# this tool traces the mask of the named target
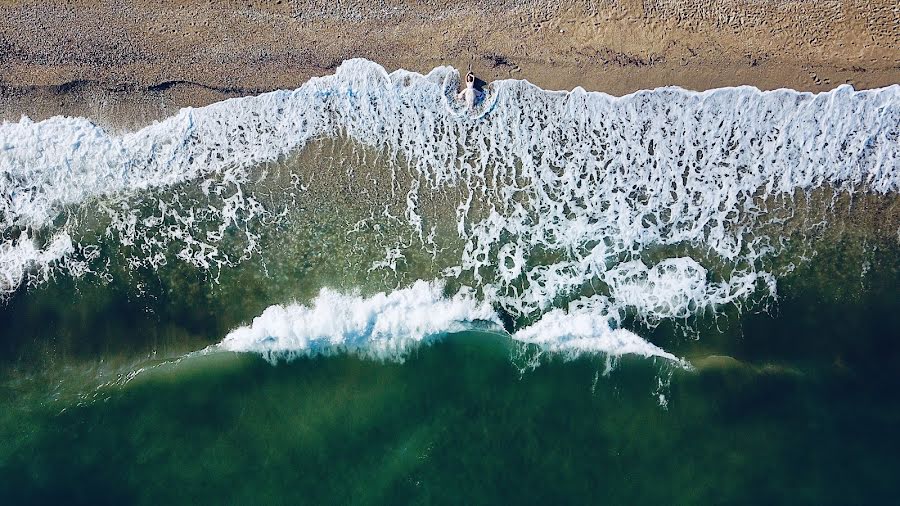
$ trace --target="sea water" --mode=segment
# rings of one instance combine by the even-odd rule
[[[355,59],[295,90],[234,99],[190,110],[136,131],[112,132],[83,117],[0,124],[0,335],[4,415],[0,419],[0,488],[17,502],[375,502],[734,502],[866,502],[891,496],[896,450],[900,256],[900,86],[858,92],[847,86],[819,94],[740,87],[697,92],[667,87],[619,97],[581,90],[552,92],[515,80],[493,82],[478,109],[469,113],[453,100],[459,73],[445,66],[423,75]]]

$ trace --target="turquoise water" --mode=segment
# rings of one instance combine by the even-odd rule
[[[457,75],[450,69],[389,75],[371,62],[355,61],[304,88],[192,110],[138,132],[114,135],[76,118],[0,127],[0,205],[0,496],[9,504],[83,503],[372,504],[396,503],[833,504],[892,502],[898,465],[900,280],[897,86],[867,93],[844,88],[818,96],[740,88],[698,94],[671,88],[617,99],[594,93],[553,94],[517,81],[495,83],[478,114],[468,115],[445,98]]]
[[[86,367],[94,356],[119,353],[124,346],[96,341],[53,362],[61,381],[83,381],[88,400],[51,380],[21,379],[4,388],[2,467],[4,496],[18,503],[61,501],[82,503],[213,502],[338,503],[579,502],[599,500],[617,503],[797,502],[830,504],[891,501],[899,446],[894,432],[900,415],[896,369],[900,352],[892,329],[899,325],[894,294],[899,276],[895,263],[871,269],[849,305],[834,284],[806,283],[795,292],[786,288],[776,316],[754,314],[741,318],[741,333],[704,331],[698,341],[683,340],[672,348],[695,359],[696,371],[667,370],[657,362],[626,358],[607,376],[603,359],[547,360],[534,370],[520,371],[522,351],[497,334],[460,333],[416,352],[400,365],[342,356],[300,360],[275,367],[255,356],[224,354],[192,358],[145,372],[126,384],[88,390],[90,371],[58,371],[59,366]],[[108,338],[155,339],[161,355],[167,348],[155,317],[136,324],[130,318],[132,332],[107,327]],[[8,307],[4,320],[35,304],[42,294]],[[193,321],[166,316],[178,330],[188,336]],[[674,341],[662,327],[653,335],[666,343]],[[663,409],[656,400],[660,387],[669,401]],[[125,315],[100,306],[99,313]],[[87,324],[79,338],[91,340]]]
[[[801,502],[834,504],[890,500],[899,447],[894,431],[900,418],[897,290],[900,280],[900,252],[893,242],[865,245],[852,235],[820,248],[818,257],[782,280],[780,298],[767,313],[722,311],[689,321],[689,330],[665,321],[653,330],[631,321],[627,325],[695,366],[687,372],[661,360],[623,357],[610,373],[605,357],[531,359],[540,352],[497,333],[462,332],[414,351],[402,364],[337,355],[272,365],[257,356],[227,353],[177,358],[219,341],[230,329],[260,313],[273,294],[242,282],[252,264],[223,273],[218,282],[164,268],[154,284],[136,296],[132,282],[57,281],[17,294],[3,307],[1,339],[3,343],[2,493],[14,503],[74,502],[79,503],[221,502],[336,503],[582,502],[598,498],[613,503]],[[143,368],[130,380],[121,375]]]

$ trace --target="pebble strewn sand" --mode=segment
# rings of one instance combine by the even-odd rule
[[[56,114],[87,115],[112,124],[132,126],[168,115],[183,106],[199,106],[227,97],[298,86],[312,76],[330,73],[344,58],[365,57],[388,67],[425,71],[442,64],[473,68],[484,80],[511,77],[526,78],[545,88],[566,89],[577,86],[619,94],[666,85],[678,85],[695,90],[748,83],[765,89],[787,87],[804,90],[826,90],[847,82],[860,89],[900,83],[900,4],[892,0],[616,0],[534,2],[529,0],[451,1],[346,0],[209,2],[200,0],[111,2],[46,0],[8,1],[0,3],[0,119],[16,120],[24,113],[36,119]]]

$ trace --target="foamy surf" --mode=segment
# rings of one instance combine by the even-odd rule
[[[376,354],[402,351],[435,335],[451,332],[476,314],[490,321],[485,304],[497,304],[515,315],[543,316],[535,328],[548,335],[561,331],[545,345],[593,348],[655,356],[667,355],[630,332],[608,325],[629,310],[648,322],[687,318],[703,310],[744,301],[758,290],[774,296],[778,272],[769,265],[782,249],[782,240],[763,231],[778,211],[793,212],[795,194],[825,188],[838,192],[896,193],[900,186],[900,86],[858,92],[847,86],[819,94],[740,87],[697,92],[668,87],[618,98],[577,88],[571,92],[548,92],[523,81],[505,80],[492,83],[489,108],[475,118],[447,104],[459,73],[442,66],[425,75],[400,70],[389,74],[376,63],[357,59],[342,63],[334,75],[312,79],[298,89],[224,101],[203,108],[185,109],[171,118],[131,133],[112,133],[81,117],[0,124],[0,227],[4,231],[0,253],[0,290],[5,296],[27,281],[41,281],[55,271],[76,275],[105,260],[96,256],[96,245],[73,238],[77,223],[59,219],[71,209],[94,203],[110,218],[108,227],[98,235],[138,246],[128,265],[154,268],[171,261],[182,261],[202,270],[236,265],[220,248],[223,238],[236,230],[247,235],[245,257],[257,252],[258,218],[273,215],[247,188],[255,168],[299,150],[315,139],[341,136],[391,152],[410,174],[411,182],[390,181],[403,211],[399,220],[420,239],[389,250],[392,259],[403,258],[404,250],[434,245],[435,220],[419,203],[423,198],[450,188],[458,190],[455,206],[456,232],[464,244],[451,265],[441,270],[445,277],[471,276],[474,293],[440,299],[434,285],[414,285],[424,305],[402,300],[402,290],[372,301],[323,291],[333,306],[275,306],[249,327],[231,333],[222,346],[276,353],[321,354],[336,350]],[[187,184],[205,199],[184,203],[177,194],[164,201],[156,190]],[[596,297],[574,302],[581,309],[565,312],[554,305],[597,283]],[[447,312],[446,319],[401,321],[403,312],[433,312],[436,306]],[[537,343],[538,331],[525,329],[517,337]],[[373,270],[396,266],[396,262],[371,259]],[[312,321],[318,317],[348,323],[346,327]],[[132,203],[136,201],[154,209],[151,217]],[[342,306],[346,313],[327,313]]]
[[[229,333],[219,346],[230,351],[259,353],[271,361],[288,360],[299,357],[326,356],[341,353],[349,353],[375,359],[402,359],[410,350],[439,336],[470,329],[477,321],[493,324],[494,328],[501,328],[499,319],[489,304],[477,301],[471,291],[464,290],[450,297],[444,297],[443,284],[418,281],[410,287],[369,297],[343,294],[326,288],[308,305],[295,304],[270,306],[248,326],[239,328]]]
[[[444,295],[444,282],[418,281],[409,287],[367,297],[343,294],[326,288],[308,305],[295,304],[270,306],[249,325],[232,330],[217,347],[228,351],[257,353],[273,363],[304,357],[328,356],[345,353],[377,360],[403,361],[410,352],[449,334],[479,328],[503,332],[499,317],[490,304],[476,299],[471,289],[463,289],[451,296]],[[514,340],[539,346],[543,350],[573,357],[588,354],[601,354],[608,357],[631,355],[662,358],[688,368],[686,362],[624,329],[610,329],[609,316],[581,304],[567,312],[556,309],[534,324],[510,335]]]

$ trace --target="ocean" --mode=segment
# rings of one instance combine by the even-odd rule
[[[180,113],[136,131],[115,131],[87,118],[58,117],[0,124],[0,494],[6,504],[284,503],[582,503],[640,504],[879,503],[893,500],[900,461],[900,342],[900,85],[859,92],[846,85],[820,94],[739,87],[696,92],[667,87],[619,97],[587,91],[550,92],[520,80],[495,81],[474,112],[454,102],[460,74],[448,66],[423,75],[356,59],[295,89],[233,99]]]

